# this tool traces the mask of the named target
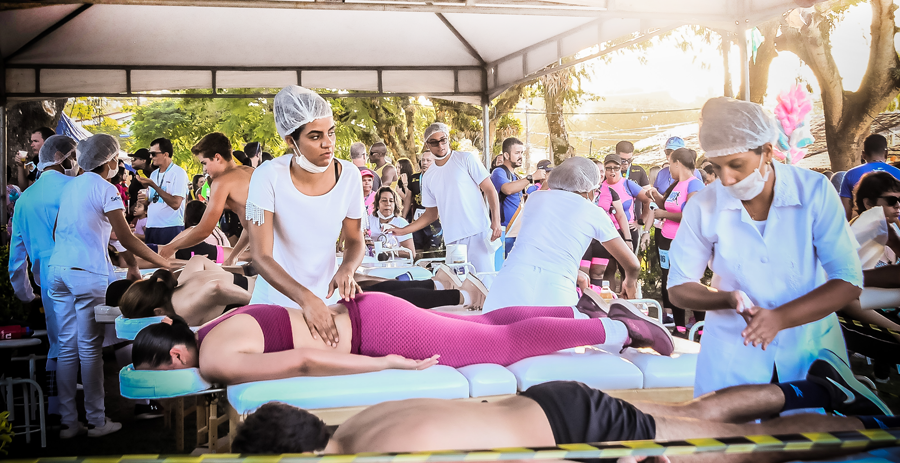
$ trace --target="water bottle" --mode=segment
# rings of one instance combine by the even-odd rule
[[[603,279],[600,295],[605,301],[610,302],[615,299],[615,295],[610,288],[609,281]]]

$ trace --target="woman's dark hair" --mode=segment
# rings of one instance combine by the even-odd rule
[[[397,168],[398,172],[397,177],[399,179],[401,174],[407,174],[407,179],[411,179],[414,174],[414,170],[412,162],[407,158],[402,158],[397,161]],[[406,189],[407,184],[402,186]]]
[[[198,182],[201,178],[205,177],[204,176],[200,174],[197,174],[193,176],[192,181],[192,186],[194,189],[198,188]]]
[[[401,200],[398,195],[391,187],[387,186],[382,186],[376,193],[374,197],[374,209],[377,211],[379,207],[381,196],[386,193],[391,194],[395,202],[393,214],[396,216],[400,215],[402,211],[402,207]]]
[[[678,162],[692,171],[695,169],[695,166],[697,155],[695,151],[687,148],[679,148],[671,153],[670,158],[670,162],[678,161]]]
[[[712,164],[705,166],[703,169],[707,174],[711,175],[715,175],[715,170]]]
[[[858,215],[867,210],[863,199],[868,199],[874,204],[885,192],[893,192],[900,193],[900,182],[887,172],[883,171],[873,171],[863,175],[854,190],[854,200]]]
[[[155,323],[140,330],[134,340],[132,354],[132,360],[135,367],[145,367],[149,369],[156,369],[171,362],[170,350],[177,345],[185,345],[189,349],[197,351],[197,345],[194,333],[181,316],[169,315],[172,320],[171,325],[167,323]]]
[[[262,152],[260,156],[260,165],[263,163],[274,159],[272,155],[270,153],[266,152]]]
[[[111,182],[114,186],[122,182],[124,175],[125,171],[124,167],[120,166],[117,171],[116,175],[110,179],[110,184]]]
[[[153,310],[160,308],[170,317],[176,314],[172,305],[172,296],[177,285],[177,280],[172,273],[167,270],[160,269],[154,272],[150,279],[134,282],[122,295],[119,300],[119,307],[123,315],[128,318],[145,318],[159,315]]]
[[[312,452],[322,450],[326,447],[330,436],[324,422],[314,415],[305,410],[279,402],[268,402],[247,416],[243,423],[238,427],[232,445],[232,451],[241,454],[279,454]]]
[[[260,142],[249,142],[244,147],[244,151],[248,158],[252,158],[258,156],[261,150],[261,146]]]
[[[186,203],[184,214],[184,223],[185,227],[191,227],[199,224],[204,214],[207,207],[203,201],[197,200]]]
[[[244,152],[239,150],[235,150],[232,152],[232,156],[242,163],[241,164],[245,166],[250,166],[252,167],[250,160]]]
[[[497,168],[499,168],[498,162],[497,161],[502,159],[502,155],[498,155],[493,158],[491,162],[490,169],[492,171]]]
[[[106,292],[105,305],[112,307],[118,307],[120,303],[121,298],[134,282],[130,280],[125,279],[123,280],[117,280],[109,285]]]

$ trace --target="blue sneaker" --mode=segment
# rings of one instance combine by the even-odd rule
[[[827,349],[823,349],[819,352],[818,359],[814,361],[810,367],[806,379],[822,386],[828,390],[832,399],[830,407],[826,407],[830,411],[839,413],[846,416],[873,416],[880,415],[893,416],[891,410],[878,398],[876,394],[855,378],[849,366],[835,353]]]

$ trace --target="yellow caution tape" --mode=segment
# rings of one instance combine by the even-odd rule
[[[33,459],[7,460],[11,463],[408,463],[464,461],[535,460],[558,459],[592,459],[615,458],[627,456],[686,455],[698,453],[741,453],[835,449],[867,449],[900,445],[900,428],[885,430],[867,430],[827,433],[811,433],[780,435],[761,435],[721,438],[701,438],[682,441],[650,441],[646,440],[581,444],[567,444],[556,447],[528,448],[510,448],[468,451],[445,451],[402,453],[364,453],[353,455],[325,455],[303,454],[268,455],[209,454],[195,457],[180,455],[134,455],[102,457],[42,458]]]

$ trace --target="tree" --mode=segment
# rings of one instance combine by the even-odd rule
[[[30,152],[30,138],[33,130],[40,127],[45,126],[55,130],[67,100],[62,98],[54,100],[31,101],[15,103],[9,106],[7,112],[7,121],[8,125],[7,136],[7,153],[6,151],[7,166],[13,166],[13,159],[17,151],[24,150]]]
[[[894,44],[894,38],[897,31],[895,24],[895,13],[898,7],[890,0],[869,0],[872,11],[871,34],[868,65],[858,91],[852,92],[844,90],[842,78],[831,53],[830,33],[843,11],[851,2],[840,2],[837,9],[831,9],[826,6],[817,5],[807,19],[806,24],[796,27],[785,25],[781,27],[781,35],[774,40],[778,51],[790,51],[797,55],[813,72],[820,87],[824,111],[826,140],[833,171],[846,170],[859,164],[862,141],[868,135],[875,117],[889,106],[900,93],[900,58]]]
[[[539,78],[537,83],[545,104],[545,109],[548,125],[553,162],[557,166],[567,158],[575,155],[574,149],[569,142],[565,122],[564,109],[566,105],[573,106],[580,105],[588,94],[581,87],[582,79],[590,78],[586,66],[575,66],[565,68]]]

